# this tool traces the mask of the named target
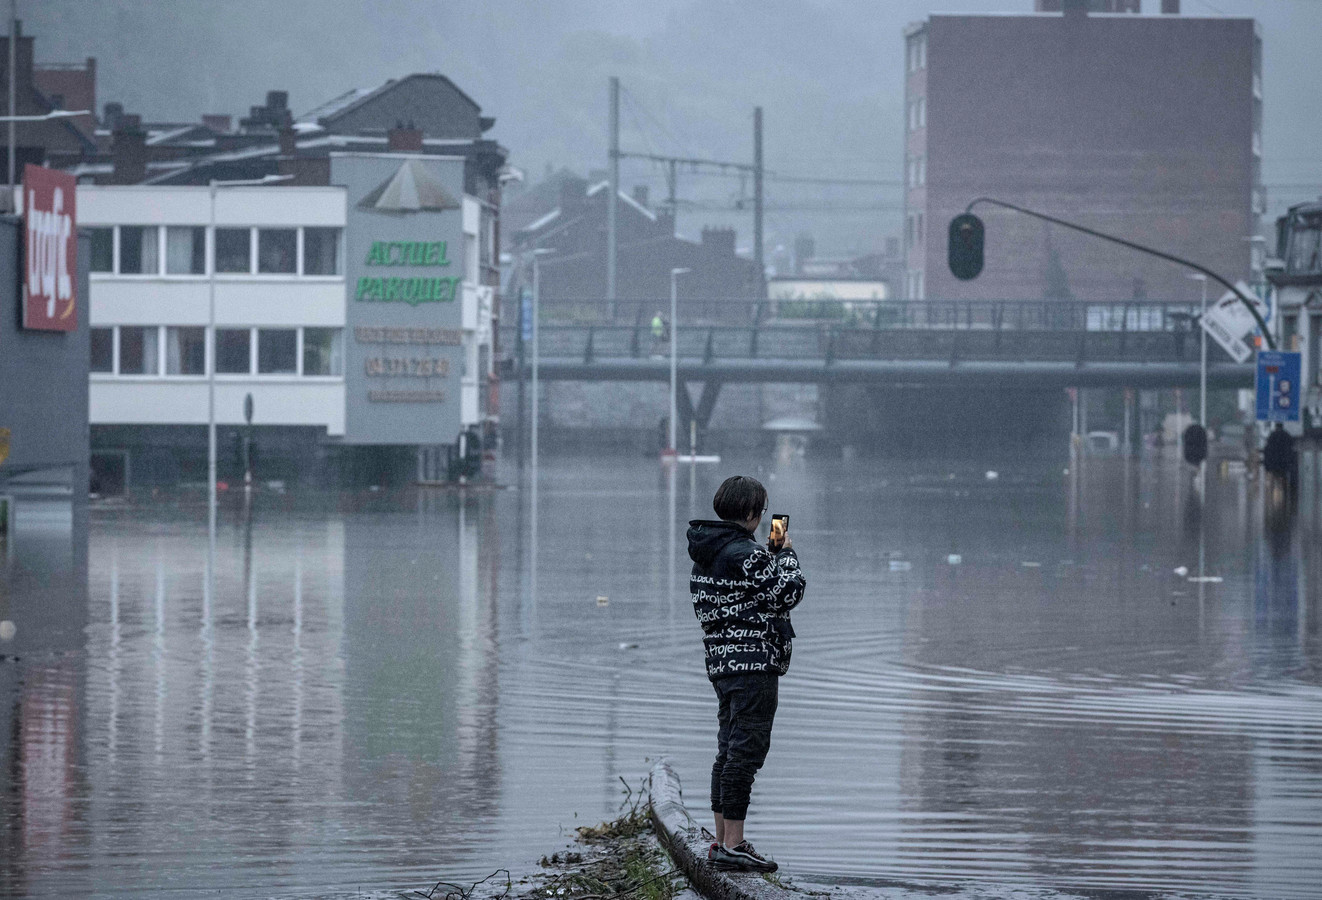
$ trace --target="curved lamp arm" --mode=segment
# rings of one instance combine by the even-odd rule
[[[1121,238],[1101,232],[1042,213],[989,197],[979,197],[970,202],[965,213],[971,213],[975,205],[983,203],[1005,208],[1086,234],[1190,268],[1205,275],[1231,291],[1249,311],[1263,334],[1269,349],[1276,349],[1275,341],[1265,321],[1253,303],[1236,287],[1218,274],[1205,267],[1191,261]]]

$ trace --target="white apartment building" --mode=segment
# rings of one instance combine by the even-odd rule
[[[377,445],[371,434],[345,432],[350,405],[369,395],[360,385],[412,387],[411,372],[386,369],[384,383],[380,355],[369,361],[366,373],[346,372],[347,347],[369,307],[349,308],[363,297],[351,282],[356,262],[345,259],[355,221],[371,232],[381,212],[352,203],[345,186],[175,186],[83,184],[77,188],[78,223],[91,236],[90,285],[91,366],[89,400],[94,463],[115,471],[128,483],[146,456],[156,459],[150,466],[177,470],[179,480],[193,480],[205,467],[205,427],[208,421],[209,376],[214,373],[216,422],[231,439],[245,422],[245,399],[252,396],[252,422],[267,470],[289,473],[343,454],[346,448]],[[391,400],[427,394],[432,406],[392,403],[385,413],[409,418],[434,412],[443,393],[445,435],[428,442],[427,451],[461,440],[459,433],[484,424],[491,363],[493,289],[479,284],[484,208],[475,197],[457,198],[454,220],[462,219],[463,247],[448,248],[451,297],[462,306],[462,341],[453,367],[436,362],[426,391],[393,391]],[[432,310],[416,304],[376,304],[391,314],[424,315]],[[233,468],[226,435],[219,438],[222,473]],[[381,153],[369,162],[397,168],[400,158]],[[378,442],[401,446],[398,436]]]

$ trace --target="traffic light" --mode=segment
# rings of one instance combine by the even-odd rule
[[[1207,458],[1208,444],[1207,431],[1199,424],[1195,423],[1188,426],[1183,433],[1183,454],[1186,462],[1195,466],[1199,465]]]
[[[970,212],[954,217],[950,223],[948,237],[948,263],[951,273],[958,279],[967,281],[976,278],[983,268],[984,258],[984,227],[982,221]]]

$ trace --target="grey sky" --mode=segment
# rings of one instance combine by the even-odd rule
[[[626,148],[744,160],[751,158],[751,109],[765,107],[767,166],[783,173],[899,179],[902,167],[902,28],[932,12],[1028,11],[1033,0],[833,0],[466,0],[96,0],[19,0],[20,14],[43,62],[98,57],[99,102],[117,100],[150,120],[194,120],[203,112],[243,113],[271,88],[287,89],[297,114],[351,87],[371,86],[414,71],[442,71],[473,96],[498,123],[491,135],[511,149],[511,160],[535,177],[549,164],[586,170],[605,166],[608,75],[620,75],[626,92],[622,121]],[[1265,180],[1275,216],[1286,204],[1322,193],[1322,64],[1322,0],[1184,0],[1185,15],[1256,16],[1265,42]],[[898,226],[898,187],[825,190],[769,185],[769,204],[877,208],[830,213],[804,210],[774,211],[768,214],[768,244],[788,241],[799,230],[812,230],[830,253],[873,249]],[[728,206],[740,191],[738,179],[681,177],[681,196],[711,207]],[[692,233],[705,222],[734,224],[748,242],[748,216],[701,209],[681,216],[681,228]],[[623,183],[650,183],[654,198],[663,190],[661,173],[642,163],[628,163]]]

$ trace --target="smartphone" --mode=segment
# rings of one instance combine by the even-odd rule
[[[770,542],[777,548],[783,545],[788,527],[789,518],[788,514],[773,514],[770,527]]]

